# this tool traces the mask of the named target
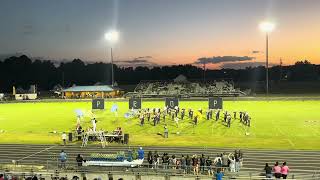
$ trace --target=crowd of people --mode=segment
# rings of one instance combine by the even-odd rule
[[[279,162],[276,162],[273,167],[270,167],[268,163],[266,163],[264,170],[265,170],[266,178],[273,178],[273,174],[276,179],[280,179],[282,177],[283,179],[287,179],[287,176],[289,172],[289,167],[288,167],[286,162],[283,162],[282,166],[279,165]]]
[[[198,125],[199,121],[203,119],[210,120],[214,119],[214,116],[216,121],[219,121],[222,116],[220,115],[223,111],[223,118],[222,123],[226,126],[230,128],[232,119],[230,112],[226,111],[209,109],[204,112],[204,110],[200,108],[196,110],[191,108],[187,109],[176,106],[173,108],[166,107],[162,108],[148,108],[137,110],[132,110],[135,118],[139,118],[140,126],[144,126],[146,122],[151,123],[154,127],[161,123],[165,125],[165,132],[167,129],[167,123],[172,122],[179,128],[179,122],[184,121],[191,121],[194,125]],[[251,122],[251,118],[247,112],[242,111],[238,112],[234,111],[233,114],[233,120],[239,119],[240,123],[250,128]],[[240,115],[237,118],[237,112]]]
[[[0,180],[45,180],[45,179],[41,174],[39,175],[34,174],[32,175],[22,175],[6,174],[0,174]]]
[[[177,170],[181,170],[183,174],[204,175],[220,177],[222,178],[224,172],[230,172],[232,173],[239,172],[243,164],[243,153],[239,150],[235,150],[234,153],[230,153],[228,154],[224,152],[213,157],[207,156],[203,154],[199,156],[195,154],[191,156],[187,155],[182,155],[179,157],[175,155],[170,155],[167,153],[163,153],[161,156],[156,150],[153,154],[150,150],[146,157],[147,164],[148,168],[155,169],[161,169],[170,170],[168,169]],[[59,155],[59,167],[63,169],[67,168],[66,167],[67,155],[63,149]],[[144,159],[144,150],[140,147],[133,155],[138,159]],[[75,159],[78,167],[81,167],[84,159],[79,153]]]
[[[148,167],[154,169],[162,168],[165,169],[180,169],[185,174],[203,175],[207,174],[207,175],[211,176],[218,172],[223,172],[227,171],[232,172],[239,172],[242,166],[243,162],[243,153],[239,150],[235,150],[235,152],[227,154],[227,153],[218,154],[214,157],[206,156],[203,154],[199,156],[195,154],[191,156],[187,155],[182,155],[179,157],[165,153],[161,157],[156,150],[153,154],[150,150],[147,155]]]
[[[42,175],[41,174],[25,175],[6,174],[4,174],[0,174],[0,180],[44,180],[49,178],[46,178]],[[75,175],[71,178],[69,178],[66,176],[62,176],[54,174],[51,174],[50,180],[80,180],[80,178],[79,176]],[[123,180],[123,178],[119,178],[115,179],[112,177],[108,177],[108,180]],[[105,180],[101,177],[96,177],[98,178],[94,178],[93,180]],[[81,177],[81,179],[85,180],[88,179],[84,176],[85,177]]]
[[[161,155],[156,151],[153,152],[149,151],[147,155],[145,161],[147,161],[147,167],[151,169],[179,170],[184,174],[203,175],[214,176],[218,179],[222,179],[225,172],[235,173],[240,171],[240,170],[243,165],[243,153],[239,150],[235,150],[234,153],[222,153],[215,156],[206,156],[203,154],[199,155],[195,154],[191,156],[183,154],[179,157],[173,154],[164,153]],[[286,162],[283,162],[281,166],[277,161],[272,168],[267,162],[264,168],[266,178],[270,179],[274,178],[279,179],[287,179],[289,168]],[[35,175],[29,176],[18,176],[6,175],[0,174],[0,180],[17,180],[24,179],[33,180],[44,179],[43,177]],[[59,155],[59,167],[63,169],[67,168],[66,167],[67,155],[63,149]],[[140,147],[135,153],[138,159],[144,159],[144,150]],[[84,159],[79,153],[75,159],[78,167],[81,167]],[[66,177],[51,176],[53,180],[63,180],[69,179]],[[80,177],[74,176],[71,180],[76,180]]]

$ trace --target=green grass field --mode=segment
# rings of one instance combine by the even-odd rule
[[[232,122],[231,128],[226,127],[219,121],[200,119],[198,126],[194,127],[189,119],[179,122],[179,129],[169,118],[165,119],[169,126],[169,138],[165,139],[156,133],[163,133],[163,125],[159,125],[155,127],[147,121],[144,127],[139,127],[139,119],[128,119],[124,118],[124,113],[128,111],[128,102],[115,102],[119,107],[118,118],[110,111],[111,107],[114,102],[106,102],[106,110],[102,111],[95,111],[94,114],[98,121],[97,128],[112,131],[118,126],[121,126],[125,133],[130,133],[130,145],[186,146],[219,147],[259,148],[276,149],[320,149],[320,101],[224,101],[224,109],[230,112],[237,111],[248,111],[252,118],[251,122],[252,126],[248,130],[251,135],[245,135],[245,127],[237,120]],[[68,132],[74,129],[76,125],[76,109],[80,109],[86,114],[82,126],[87,127],[91,125],[90,118],[91,102],[42,102],[40,103],[18,103],[0,104],[0,130],[4,130],[0,134],[0,143],[30,143],[34,144],[41,143],[60,143],[61,134],[60,133],[64,131]],[[207,101],[180,101],[181,108],[207,109]],[[150,102],[143,102],[143,108],[150,107],[164,107],[164,101],[154,101]],[[49,133],[53,131],[58,131],[58,134]],[[180,131],[180,135],[175,133]]]

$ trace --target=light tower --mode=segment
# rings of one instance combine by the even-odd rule
[[[269,68],[268,63],[268,49],[269,43],[268,45],[269,32],[270,34],[273,30],[275,26],[273,23],[265,21],[265,22],[260,23],[260,25],[259,26],[262,31],[266,33],[266,94],[268,97],[269,91],[269,85],[268,68]]]
[[[114,75],[113,58],[113,53],[112,46],[118,41],[119,37],[119,32],[114,30],[110,31],[106,33],[105,34],[105,39],[109,42],[111,46],[110,47],[111,63],[111,85],[113,88],[114,84]]]

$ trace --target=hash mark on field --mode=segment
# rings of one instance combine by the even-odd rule
[[[295,147],[294,143],[289,139],[287,139],[287,140],[293,148],[294,147]]]
[[[276,129],[280,134],[280,135],[284,136],[286,134],[284,133],[283,132],[276,124],[272,118],[271,123]]]

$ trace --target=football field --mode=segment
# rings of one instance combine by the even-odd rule
[[[183,120],[179,120],[179,128],[168,116],[166,119],[169,131],[169,138],[165,139],[159,134],[163,134],[163,129],[164,123],[162,119],[159,125],[154,127],[152,122],[145,121],[145,125],[141,128],[139,118],[127,118],[123,115],[128,111],[128,102],[118,101],[105,101],[105,110],[91,111],[91,101],[85,102],[49,102],[5,103],[0,103],[0,143],[13,143],[50,144],[61,143],[61,132],[67,132],[74,131],[76,127],[76,111],[80,110],[84,113],[84,117],[81,122],[82,126],[85,129],[91,126],[91,118],[96,116],[97,122],[97,129],[102,129],[108,131],[112,131],[117,127],[122,127],[124,132],[130,135],[130,145],[167,146],[184,146],[215,147],[255,148],[278,149],[313,149],[320,150],[320,101],[298,101],[293,100],[289,101],[224,101],[224,109],[231,113],[232,119],[231,127],[229,128],[222,123],[223,116],[221,112],[219,121],[205,119],[205,115],[199,121],[198,125],[194,126],[191,120],[187,117]],[[180,107],[187,109],[191,108],[195,110],[202,108],[205,112],[208,107],[208,101],[180,101]],[[233,119],[233,111],[244,111],[248,112],[252,119],[250,129],[239,122],[239,113],[237,113],[237,120]],[[142,103],[142,108],[164,108],[164,101],[147,101]],[[113,104],[117,104],[118,108],[118,115],[110,111]]]

